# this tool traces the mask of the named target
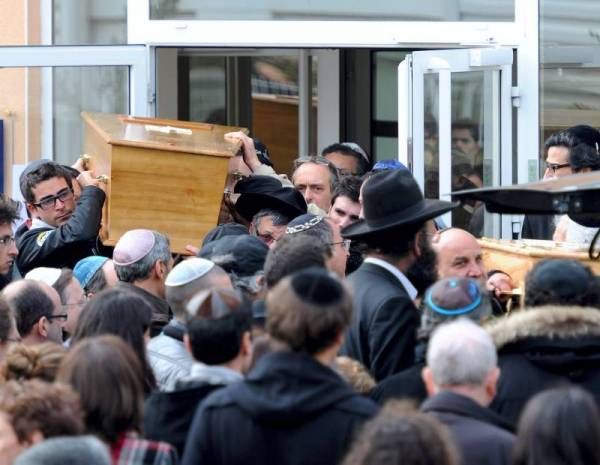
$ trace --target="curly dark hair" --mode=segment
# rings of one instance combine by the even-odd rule
[[[14,380],[19,381],[34,379],[40,379],[49,382],[53,382],[57,373],[59,366],[67,352],[65,348],[60,345],[53,342],[46,342],[41,344],[31,345],[26,345],[20,344],[12,346],[6,354],[0,366],[0,379],[6,381]]]
[[[29,440],[32,433],[39,431],[45,439],[57,436],[71,436],[83,434],[84,429],[83,414],[80,406],[79,397],[70,386],[58,383],[52,384],[35,379],[21,382],[9,381],[0,386],[0,411],[7,415],[18,439],[22,443]]]
[[[423,413],[418,412],[409,403],[397,401],[391,401],[384,406],[377,416],[365,424],[345,459],[342,465],[426,465],[430,464],[443,465],[455,465],[459,463],[456,449],[446,428],[435,419]]]
[[[0,225],[7,224],[12,224],[20,218],[19,210],[20,204],[16,201],[0,193]]]

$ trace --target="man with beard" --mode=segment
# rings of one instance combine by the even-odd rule
[[[364,364],[374,377],[378,381],[409,366],[413,362],[417,328],[419,323],[419,313],[413,302],[418,293],[409,276],[418,269],[421,278],[428,267],[433,272],[431,247],[426,222],[454,208],[457,204],[436,200],[425,200],[417,183],[409,171],[395,170],[378,173],[368,179],[362,189],[363,210],[364,218],[342,230],[342,237],[363,242],[366,248],[366,257],[362,265],[347,278],[354,291],[354,316],[342,352]],[[428,285],[428,279],[422,279],[422,285]]]

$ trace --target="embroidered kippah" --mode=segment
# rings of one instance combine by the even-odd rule
[[[288,225],[286,230],[286,234],[293,234],[308,230],[323,221],[324,217],[311,214],[306,214],[298,217],[292,220]]]

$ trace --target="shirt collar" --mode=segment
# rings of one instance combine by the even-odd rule
[[[195,361],[192,366],[190,372],[190,378],[195,379],[199,379],[211,385],[229,384],[243,379],[242,374],[225,366],[211,365],[207,365],[201,362]]]
[[[418,291],[404,274],[397,268],[388,262],[384,261],[384,260],[372,257],[369,257],[364,260],[364,263],[370,263],[385,269],[391,273],[397,278],[404,288],[408,294],[412,301],[417,297]]]
[[[38,218],[32,218],[31,227],[30,229],[32,229],[47,228],[56,229],[55,227],[50,225],[46,223],[42,220]]]

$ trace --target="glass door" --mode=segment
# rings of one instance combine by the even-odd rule
[[[16,46],[2,48],[0,55],[0,86],[4,91],[0,97],[1,106],[4,111],[1,118],[4,139],[1,145],[5,157],[0,176],[4,182],[4,191],[15,197],[20,197],[18,186],[14,181],[27,163],[38,158],[51,158],[60,163],[72,164],[83,151],[83,125],[80,115],[81,111],[96,111],[144,116],[150,115],[150,104],[148,92],[148,68],[146,46]]]
[[[470,188],[512,184],[512,110],[511,97],[513,50],[509,48],[469,49],[414,52],[399,65],[399,160],[410,166],[415,177],[423,189],[426,198],[449,199],[450,192]],[[442,218],[447,226],[455,226],[468,230],[478,237],[510,237],[510,219],[488,214],[480,203],[464,204]]]

